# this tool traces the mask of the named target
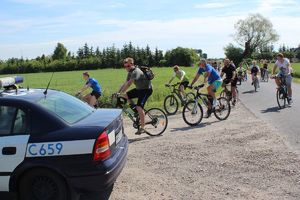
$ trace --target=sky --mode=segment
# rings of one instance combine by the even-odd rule
[[[109,46],[121,47],[130,41],[136,46],[144,47],[148,44],[153,49],[157,47],[165,51],[179,46],[190,48],[201,49],[208,54],[208,57],[214,58],[224,57],[223,47],[233,41],[234,25],[239,19],[244,19],[250,14],[260,13],[271,21],[280,38],[275,47],[283,43],[290,47],[297,47],[300,43],[300,0],[251,0],[247,1],[229,0],[207,1],[199,0],[73,0],[1,0],[0,13],[0,59],[5,60],[12,57],[34,58],[43,54],[48,55],[52,54],[57,43],[62,42],[69,51],[75,52],[86,43],[91,46],[103,48]]]

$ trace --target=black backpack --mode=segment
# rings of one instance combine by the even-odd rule
[[[146,77],[147,80],[153,80],[155,75],[154,74],[150,67],[144,66],[138,66],[139,69],[143,72],[145,77]]]

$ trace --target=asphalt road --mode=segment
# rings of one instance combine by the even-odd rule
[[[300,154],[300,89],[300,85],[293,83],[292,87],[293,91],[293,102],[292,106],[287,108],[281,109],[278,108],[276,97],[276,85],[273,79],[268,82],[260,82],[260,88],[258,92],[254,92],[254,88],[251,84],[250,80],[247,82],[242,82],[242,84],[239,88],[239,97],[244,105],[250,110],[258,117],[268,122],[276,128],[286,139],[287,143],[292,150]]]

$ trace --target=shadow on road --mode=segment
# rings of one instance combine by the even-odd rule
[[[264,110],[261,110],[261,113],[279,113],[280,112],[280,108],[277,106],[269,108],[268,108]]]
[[[210,125],[221,121],[217,120],[216,121],[201,123],[199,125],[193,126],[182,127],[174,128],[171,129],[170,132],[185,131],[196,129],[206,127],[204,126]]]
[[[249,94],[256,93],[255,90],[251,90],[247,91],[241,93],[243,94]]]
[[[154,137],[152,136],[145,136],[147,137],[142,137],[130,139],[128,139],[129,143],[130,144],[136,142],[147,140],[154,139],[152,138],[161,137],[159,136]]]

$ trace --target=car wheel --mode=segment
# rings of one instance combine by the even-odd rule
[[[32,170],[26,173],[21,179],[19,183],[19,199],[22,200],[69,200],[69,191],[67,186],[64,180],[57,174],[49,170],[43,169],[35,169],[37,170]]]

